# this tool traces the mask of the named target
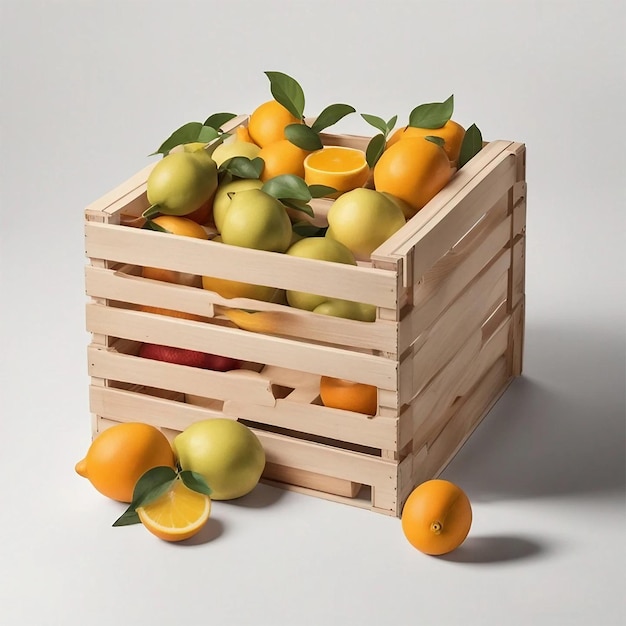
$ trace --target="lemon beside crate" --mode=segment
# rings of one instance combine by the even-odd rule
[[[525,227],[525,145],[510,141],[491,141],[469,161],[431,201],[371,255],[371,261],[353,266],[225,245],[208,240],[154,232],[128,226],[147,210],[146,183],[152,164],[85,209],[87,328],[92,337],[88,348],[93,435],[118,422],[141,421],[155,425],[171,437],[198,420],[216,417],[239,419],[256,433],[268,458],[263,479],[271,484],[397,516],[415,485],[439,475],[515,376],[521,375],[524,325]],[[196,286],[151,280],[141,275],[143,267],[324,295],[372,305],[377,309],[373,323],[332,317],[247,297],[228,299]],[[221,372],[144,359],[137,354],[143,341],[206,352],[242,361],[243,370]],[[319,398],[321,377],[346,379],[377,388],[375,415],[325,407]],[[320,133],[324,145],[366,149],[371,137]],[[333,199],[319,198],[311,201],[316,223],[323,223]],[[222,127],[229,132],[246,127],[249,117],[241,114]],[[239,326],[231,321],[233,311],[239,312]],[[180,312],[177,317],[159,314],[166,310]]]

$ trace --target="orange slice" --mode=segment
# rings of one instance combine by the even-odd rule
[[[319,184],[332,187],[341,193],[363,186],[368,181],[369,171],[364,152],[353,148],[338,146],[329,146],[316,151],[307,156],[304,161],[305,175],[305,182],[309,185]]]
[[[211,506],[211,501],[208,496],[190,489],[178,478],[173,484],[170,490],[153,502],[142,507],[136,509],[138,516],[145,527],[156,536],[163,540],[173,542],[185,540],[191,537],[201,530],[209,518]]]

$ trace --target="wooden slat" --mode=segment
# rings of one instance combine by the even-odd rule
[[[411,392],[411,397],[427,384],[438,371],[455,355],[471,332],[481,326],[502,301],[506,300],[510,257],[507,251],[503,251],[498,258],[473,281],[446,311],[442,314],[431,328],[420,336],[414,345],[411,357],[412,386],[401,390],[403,396]],[[405,367],[404,362],[401,367]]]
[[[123,354],[93,346],[88,349],[89,365],[89,374],[100,378],[171,390],[186,393],[201,395],[223,400],[243,394],[256,404],[270,406],[275,404],[270,381],[266,378],[251,372],[244,376],[239,372],[219,372],[174,364]]]
[[[413,310],[401,321],[400,328],[399,351],[403,352],[412,340],[425,331],[492,259],[496,257],[500,251],[504,249],[509,239],[511,220],[510,216],[501,218],[496,224],[489,220],[482,224],[478,224],[472,231],[472,235],[464,244],[454,248],[429,270],[415,287],[413,299]]]
[[[320,492],[337,495],[349,498],[354,498],[360,489],[361,484],[336,478],[335,477],[279,465],[272,463],[266,463],[263,473],[263,478],[267,480],[276,481],[286,484],[314,489]]]
[[[396,473],[397,463],[361,453],[338,449],[322,444],[294,439],[289,437],[252,428],[253,432],[259,437],[266,453],[266,458],[268,462],[320,474],[329,475],[345,480],[370,485],[385,485]]]
[[[394,391],[397,387],[397,362],[391,359],[331,347],[305,343],[294,340],[264,335],[216,325],[142,312],[87,304],[87,331],[135,340],[178,347],[229,356],[246,361],[265,363],[287,368],[352,380]]]
[[[145,266],[167,268],[191,274],[214,276],[221,278],[308,292],[390,308],[395,308],[397,300],[397,277],[393,272],[377,269],[303,258],[255,250],[187,237],[128,227],[89,223],[85,224],[86,252],[89,257]]]
[[[415,452],[411,482],[417,484],[429,479],[437,477],[454,457],[497,400],[505,390],[512,379],[508,374],[505,356],[501,357],[491,368],[473,390],[470,396],[459,406],[455,415],[448,423],[435,441]]]
[[[99,416],[120,421],[135,421],[139,420],[157,427],[181,431],[196,421],[216,417],[224,417],[221,412],[193,405],[130,391],[111,388],[105,388],[90,386],[90,406],[92,411]]]
[[[225,401],[223,410],[227,414],[240,418],[351,443],[380,449],[397,448],[398,442],[398,417],[377,416],[370,417],[354,412],[324,407],[319,405],[294,402],[288,399],[277,399],[275,407],[264,407],[256,406],[243,397],[243,398]]]
[[[471,187],[462,198],[456,198],[454,204],[449,204],[417,232],[413,238],[398,248],[397,255],[411,255],[413,262],[413,280],[418,280],[429,268],[461,239],[486,211],[490,210],[515,182],[516,163],[513,155],[505,152],[492,161],[491,167],[476,177]]]

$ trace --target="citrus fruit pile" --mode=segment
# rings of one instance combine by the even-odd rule
[[[75,470],[105,496],[130,505],[113,526],[122,526],[141,522],[151,533],[166,541],[179,541],[190,538],[201,530],[209,519],[212,500],[230,500],[241,497],[251,492],[259,481],[265,465],[265,452],[259,440],[252,430],[238,421],[224,418],[213,418],[193,423],[175,437],[172,444],[158,428],[141,422],[118,423],[101,432],[92,442],[85,457],[75,465]]]
[[[475,124],[466,129],[453,119],[454,103],[452,95],[445,101],[418,105],[410,112],[406,125],[396,128],[397,115],[388,120],[362,112],[361,118],[378,131],[368,142],[366,149],[332,143],[332,136],[321,132],[357,111],[353,106],[341,103],[328,105],[314,118],[305,117],[305,94],[297,80],[281,72],[267,72],[272,98],[258,105],[246,119],[226,133],[222,128],[236,116],[230,113],[215,113],[202,122],[188,122],[172,133],[154,153],[163,156],[150,173],[147,182],[148,209],[143,213],[146,228],[236,246],[354,265],[371,261],[372,252],[401,228],[449,182],[456,171],[482,148],[482,137]],[[333,298],[306,298],[271,287],[207,276],[190,276],[160,268],[143,268],[143,277],[209,289],[224,298],[250,298],[361,321],[371,321],[376,317],[373,309]],[[326,213],[318,215],[309,202],[327,197]],[[310,239],[307,246],[298,246],[301,239]]]
[[[193,423],[175,437],[172,444],[158,428],[145,423],[136,422],[118,423],[98,434],[89,447],[86,456],[74,466],[77,473],[88,480],[102,495],[130,505],[112,526],[123,526],[140,523],[156,537],[169,542],[183,541],[197,535],[208,522],[214,500],[232,500],[249,494],[258,484],[265,466],[265,452],[260,441],[251,429],[238,421],[224,418],[213,418]],[[429,480],[415,488],[405,503],[401,518],[402,531],[413,547],[428,555],[446,554],[460,546],[468,535],[472,520],[472,509],[466,494],[457,486],[445,480]],[[354,410],[369,412],[376,404],[376,398],[364,390],[362,385],[350,389]],[[334,379],[322,379],[322,394],[330,406],[342,392]]]

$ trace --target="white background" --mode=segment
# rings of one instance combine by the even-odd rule
[[[326,624],[515,625],[624,624],[625,467],[624,118],[624,5],[620,2],[409,2],[393,1],[106,2],[2,0],[1,31],[1,396],[0,621],[7,626],[101,624],[321,625]],[[279,70],[296,77],[305,89],[309,116],[332,102],[349,102],[361,112],[404,119],[415,105],[455,95],[455,118],[466,126],[476,121],[486,138],[526,142],[528,151],[527,314],[525,376],[512,385],[443,475],[466,490],[474,507],[474,526],[464,546],[445,558],[426,557],[406,543],[398,519],[263,486],[238,503],[215,503],[213,520],[191,545],[166,545],[139,527],[111,528],[123,506],[103,498],[73,470],[90,443],[84,315],[82,208],[150,162],[148,156],[175,127],[218,111],[248,112],[271,96],[264,70]],[[370,130],[358,116],[350,116],[336,130],[367,134]]]

